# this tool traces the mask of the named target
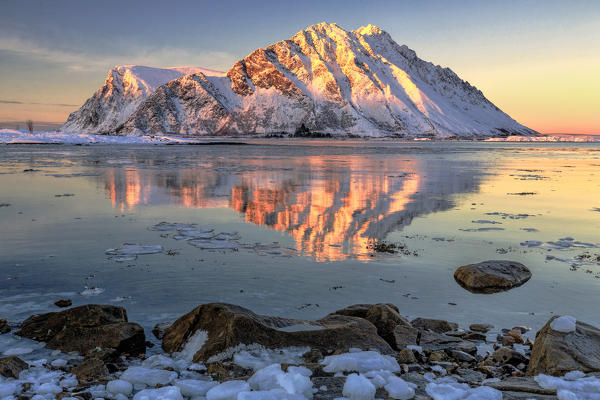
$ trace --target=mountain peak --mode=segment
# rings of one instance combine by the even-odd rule
[[[374,36],[387,34],[387,33],[375,25],[369,24],[356,29],[354,32],[361,35],[370,36]]]

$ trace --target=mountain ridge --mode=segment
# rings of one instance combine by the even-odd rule
[[[300,31],[290,38],[256,50],[234,64],[224,76],[199,72],[174,78],[129,102],[98,94],[110,93],[110,80],[78,111],[72,114],[64,126],[65,130],[88,129],[94,133],[115,133],[123,135],[162,134],[190,136],[213,135],[249,135],[292,134],[302,127],[308,131],[342,136],[451,137],[497,136],[511,134],[534,134],[532,130],[521,125],[497,108],[476,88],[450,70],[420,59],[413,50],[404,45],[398,45],[388,33],[373,25],[364,26],[352,31],[346,31],[338,25],[323,22]],[[108,109],[120,116],[107,125],[101,118],[93,118],[95,109]]]

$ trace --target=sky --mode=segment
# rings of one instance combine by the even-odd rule
[[[386,31],[400,44],[407,44],[423,59],[449,68],[478,88],[497,106],[524,125],[543,133],[571,133],[600,134],[600,0],[556,0],[459,0],[323,0],[315,1],[229,0],[225,1],[177,0],[114,1],[110,0],[2,0],[0,7],[0,123],[19,123],[28,118],[40,123],[61,123],[101,86],[109,69],[116,65],[138,64],[158,67],[195,66],[226,71],[238,60],[256,49],[290,37],[310,25],[324,21],[337,23],[348,31],[371,23]]]

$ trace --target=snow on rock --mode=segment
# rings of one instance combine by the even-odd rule
[[[174,384],[175,386],[179,387],[182,395],[188,397],[196,397],[205,396],[208,391],[219,383],[215,381],[202,380],[194,379],[185,379],[183,380],[176,380]]]
[[[307,398],[311,398],[313,393],[312,388],[312,383],[309,377],[311,374],[310,370],[303,368],[294,368],[290,367],[287,372],[282,371],[280,364],[273,364],[258,371],[247,381],[252,389],[262,391],[267,391],[275,389],[282,389],[291,394],[301,395]]]
[[[142,390],[135,394],[132,400],[183,400],[183,396],[182,396],[179,388],[175,386],[166,386],[156,389],[146,389]]]
[[[299,364],[303,363],[302,355],[311,349],[308,347],[292,347],[277,349],[268,349],[259,345],[240,345],[242,346],[232,348],[227,352],[223,353],[223,357],[227,358],[231,352],[234,363],[244,368],[249,369],[258,370],[273,364],[283,363],[292,364]],[[216,360],[221,357],[215,356],[208,361]]]
[[[139,384],[143,384],[154,388],[157,384],[165,385],[172,383],[178,376],[177,372],[172,371],[146,368],[134,366],[135,367],[130,367],[122,373],[120,379],[129,382],[134,385]]]
[[[584,399],[600,399],[600,378],[593,376],[585,376],[585,374],[579,371],[573,371],[564,375],[562,378],[541,374],[534,377],[535,381],[543,388],[557,391],[557,396],[559,400]]]
[[[553,330],[564,333],[570,333],[575,331],[576,327],[576,319],[571,316],[566,315],[557,318],[553,320],[550,324],[550,326]]]
[[[247,382],[238,380],[232,380],[220,384],[210,389],[206,394],[206,400],[236,400],[239,393],[244,392],[250,391],[250,386]]]
[[[0,129],[0,143],[16,144],[19,143],[33,144],[38,143],[49,144],[53,143],[58,144],[113,144],[117,145],[138,144],[166,144],[189,143],[197,144],[207,142],[204,140],[171,136],[158,135],[144,136],[114,136],[94,134],[66,132],[48,131],[35,132],[32,134],[24,130],[4,129]]]
[[[343,395],[347,398],[351,400],[370,400],[374,399],[376,389],[374,385],[368,379],[362,375],[357,374],[353,373],[348,376],[343,387]]]
[[[349,353],[325,357],[320,364],[324,365],[323,371],[332,373],[339,372],[349,371],[366,372],[376,370],[385,370],[391,372],[396,372],[400,371],[399,365],[395,358],[386,355],[382,355],[378,352],[374,351],[363,351],[359,352]]]
[[[458,383],[454,378],[448,377],[436,379],[430,379],[430,382],[427,384],[425,389],[427,394],[433,398],[433,400],[502,400],[503,396],[501,391],[485,386],[479,386],[472,389],[468,384],[462,383]]]
[[[127,395],[131,394],[133,390],[133,386],[130,382],[123,380],[117,379],[119,380],[114,380],[107,383],[106,387],[106,391],[114,395],[120,394]]]
[[[202,330],[198,330],[189,338],[183,347],[181,351],[173,354],[176,358],[180,358],[186,361],[191,362],[195,354],[201,349],[204,344],[208,339],[208,333]]]
[[[414,386],[411,383],[410,385],[402,379],[393,375],[388,378],[388,383],[384,387],[390,397],[393,399],[407,400],[413,398],[415,394]]]

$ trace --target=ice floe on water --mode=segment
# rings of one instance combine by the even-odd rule
[[[477,232],[496,231],[501,231],[505,230],[504,228],[494,227],[483,227],[479,228],[473,228],[463,229],[459,229],[459,231],[470,232]]]
[[[484,214],[486,215],[493,216],[498,216],[502,218],[503,219],[511,219],[515,220],[524,219],[529,217],[533,217],[536,216],[532,214],[520,213],[514,214],[510,213],[498,212],[488,212]]]
[[[92,296],[96,296],[101,294],[105,292],[105,289],[103,288],[93,286],[89,287],[86,286],[79,294],[83,296],[88,296],[86,297]]]
[[[110,248],[105,251],[105,254],[110,256],[109,259],[116,262],[124,262],[135,261],[138,255],[142,255],[157,254],[163,252],[164,248],[160,245],[148,245],[132,244],[125,243],[121,247],[117,248]]]
[[[489,220],[473,220],[472,223],[481,224],[501,224],[503,223],[495,221]]]

